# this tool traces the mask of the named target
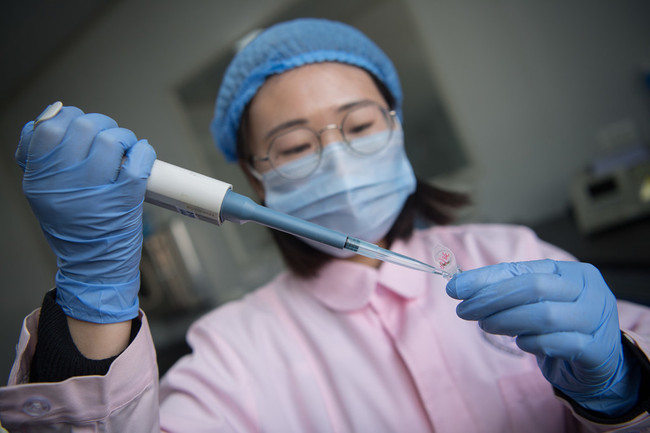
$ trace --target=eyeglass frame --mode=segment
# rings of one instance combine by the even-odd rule
[[[322,155],[324,146],[321,137],[324,132],[334,130],[338,130],[349,151],[359,155],[367,155],[378,152],[380,149],[374,152],[365,154],[357,151],[352,147],[343,130],[343,126],[349,114],[362,107],[372,105],[376,106],[384,114],[390,130],[394,130],[396,125],[400,125],[396,110],[389,110],[378,103],[374,101],[364,101],[348,110],[343,117],[339,124],[335,123],[329,124],[320,129],[316,130],[308,126],[301,125],[289,129],[280,134],[276,134],[270,142],[267,148],[266,156],[262,157],[251,155],[249,156],[248,167],[251,173],[256,179],[261,180],[263,175],[252,165],[256,162],[261,162],[268,161],[270,168],[280,176],[291,180],[308,178],[320,165]],[[298,129],[306,129],[314,133],[318,142],[318,151],[314,153],[318,154],[318,161],[313,170],[303,177],[299,178],[290,178],[283,175],[274,165],[271,161],[270,154],[270,150],[274,142],[277,138]]]

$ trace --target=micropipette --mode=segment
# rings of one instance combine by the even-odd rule
[[[364,256],[407,267],[413,269],[440,275],[447,279],[450,279],[456,274],[442,269],[437,268],[433,266],[404,255],[385,249],[371,243],[354,238],[348,237],[344,248]]]
[[[285,214],[255,203],[252,199],[234,192],[230,184],[161,161],[156,159],[148,180],[145,201],[187,216],[219,225],[226,221],[242,224],[250,221],[297,236],[313,240],[340,249],[345,249],[360,255],[422,271],[437,274],[449,279],[456,273],[432,266],[407,256],[384,249],[374,244],[351,237],[343,233]]]
[[[453,255],[450,251],[445,249],[438,251],[436,258],[441,268],[432,266],[407,256],[387,250],[373,244],[289,215],[285,214],[257,204],[249,198],[233,192],[230,184],[161,161],[155,160],[147,184],[145,200],[150,203],[179,213],[186,216],[220,225],[226,220],[241,224],[251,221],[301,237],[317,241],[336,248],[348,250],[360,255],[422,271],[437,274],[449,279],[461,270],[454,265],[451,272],[446,270]],[[56,116],[63,107],[61,102],[57,101],[46,108],[38,117],[34,123],[34,129],[40,123]],[[443,259],[439,260],[439,254]]]

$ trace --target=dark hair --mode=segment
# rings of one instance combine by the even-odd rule
[[[389,247],[397,239],[407,240],[412,234],[419,217],[424,223],[435,224],[448,224],[454,221],[456,210],[470,203],[469,197],[465,194],[447,191],[431,185],[417,178],[416,191],[408,197],[396,221],[386,235],[385,239]],[[271,230],[272,235],[289,270],[298,276],[305,278],[311,278],[317,276],[320,269],[328,262],[333,259],[333,257],[310,246],[295,236],[275,230]],[[237,149],[238,158],[247,167],[251,157],[248,145],[249,104],[243,111],[238,132]],[[390,108],[395,109],[395,100],[384,84],[373,75],[369,73]]]

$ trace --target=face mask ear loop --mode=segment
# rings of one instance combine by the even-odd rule
[[[253,166],[251,162],[250,161],[246,164],[248,168],[250,173],[253,177],[259,181],[262,181],[263,176],[262,175],[262,174],[257,171]]]
[[[402,126],[400,118],[394,110],[391,110],[389,113],[390,118],[391,118],[394,125],[393,131],[402,131]]]

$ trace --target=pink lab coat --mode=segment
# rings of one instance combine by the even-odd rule
[[[26,318],[18,346],[18,356],[7,387],[0,389],[0,420],[6,429],[20,431],[65,431],[68,423],[81,432],[218,432],[225,431],[260,432],[521,432],[608,431],[615,426],[596,425],[572,413],[567,403],[554,396],[551,385],[543,378],[533,356],[518,350],[509,338],[487,337],[474,322],[461,321],[455,314],[456,301],[446,296],[444,278],[385,264],[378,270],[342,260],[329,264],[317,280],[305,281],[284,273],[246,298],[219,308],[192,325],[187,337],[194,353],[180,360],[158,384],[154,350],[146,318],[141,314],[143,324],[137,337],[112,365],[106,376],[75,377],[59,383],[26,383],[36,338],[38,310]],[[416,233],[408,243],[396,242],[393,250],[430,262],[431,243],[440,242],[454,251],[463,270],[500,262],[546,258],[573,260],[568,254],[539,240],[530,230],[521,227],[490,225],[436,227]],[[619,301],[621,329],[646,353],[650,353],[650,312],[647,308]],[[650,431],[650,420],[647,412],[623,427],[621,431]]]

